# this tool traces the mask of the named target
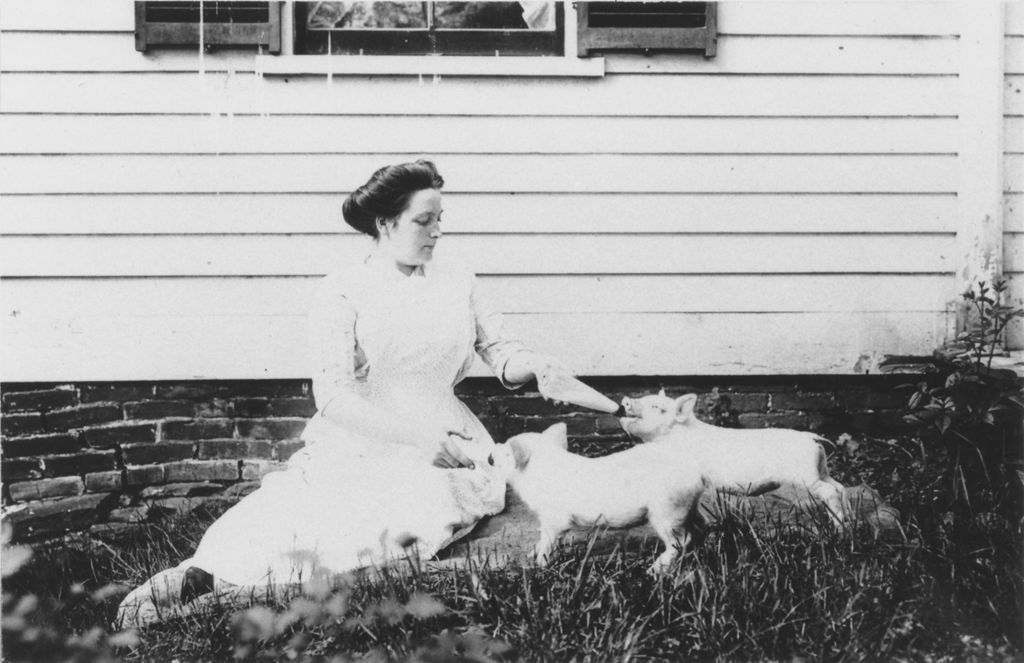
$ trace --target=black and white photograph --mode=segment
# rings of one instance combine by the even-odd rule
[[[3,619],[0,657],[11,662],[325,661],[333,663],[1022,662],[1024,651],[1024,2],[1013,0],[436,1],[3,0],[0,5],[0,420]]]

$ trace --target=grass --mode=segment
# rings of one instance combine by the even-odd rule
[[[110,583],[133,585],[187,556],[217,511],[139,528],[128,538],[112,543],[84,536],[36,547],[32,558],[4,582],[4,657],[8,660],[183,660],[553,661],[816,660],[841,661],[1021,661],[1022,556],[1020,522],[998,491],[975,491],[969,506],[957,497],[955,467],[912,440],[843,440],[831,458],[839,479],[848,485],[867,481],[900,509],[910,541],[896,544],[821,528],[821,533],[794,528],[769,531],[736,512],[706,530],[702,541],[667,576],[655,578],[645,573],[655,553],[656,542],[627,542],[598,555],[595,536],[583,545],[561,549],[550,567],[496,566],[483,559],[460,569],[429,571],[410,565],[391,567],[305,594],[283,594],[244,606],[212,605],[190,615],[136,632],[112,633],[110,622],[121,594]]]

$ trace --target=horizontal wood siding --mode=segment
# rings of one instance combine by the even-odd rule
[[[343,196],[382,164],[426,155],[435,159],[446,179],[444,238],[437,257],[469,264],[527,343],[563,357],[585,374],[840,374],[866,370],[877,353],[926,354],[948,334],[955,266],[958,30],[951,4],[936,2],[877,3],[728,2],[720,6],[718,56],[608,56],[605,78],[556,78],[258,75],[252,51],[136,53],[131,3],[114,0],[13,1],[0,10],[0,276],[4,290],[2,361],[6,380],[77,380],[308,377],[304,312],[318,276],[366,251],[367,244],[339,219]],[[1024,105],[1024,68],[1008,64],[1006,79],[1007,188],[1007,265],[1008,271],[1024,272],[1020,175],[1024,165]],[[1020,40],[1007,39],[1007,63],[1021,54]],[[1007,14],[1008,34],[1024,21],[1014,9]]]
[[[1024,95],[1024,76],[1019,75],[1024,68],[1024,3],[1008,3],[1006,7],[1005,34],[1006,41],[1004,79],[1006,84],[1004,88],[1004,169],[1007,174],[1004,214],[1004,258],[1005,271],[1010,283],[1009,299],[1012,305],[1024,308],[1024,226],[1024,176],[1019,163],[1024,154],[1024,104],[1021,100]],[[1017,319],[1007,331],[1007,347],[1014,350],[1024,350],[1024,320]]]

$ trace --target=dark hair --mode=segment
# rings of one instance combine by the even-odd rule
[[[343,204],[342,212],[345,221],[354,228],[375,238],[379,236],[377,219],[392,219],[400,215],[407,207],[410,198],[415,192],[428,189],[442,189],[444,182],[433,163],[426,160],[418,160],[414,162],[387,166],[376,171],[365,184],[350,194]]]

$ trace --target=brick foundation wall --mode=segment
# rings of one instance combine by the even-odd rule
[[[2,472],[4,519],[13,525],[16,539],[38,539],[72,531],[114,532],[213,500],[235,501],[258,487],[261,476],[280,468],[303,444],[299,438],[306,421],[316,410],[308,380],[50,384],[2,384]],[[891,389],[906,380],[905,375],[833,378],[587,378],[587,382],[618,401],[623,395],[638,396],[665,388],[668,394],[699,393],[698,416],[720,424],[748,427],[790,427],[835,435],[842,432],[888,433],[900,429],[900,399]],[[523,430],[539,430],[561,420],[568,425],[571,450],[598,456],[631,445],[613,417],[550,404],[532,390],[506,392],[492,379],[470,379],[459,385],[459,394],[499,442]]]

